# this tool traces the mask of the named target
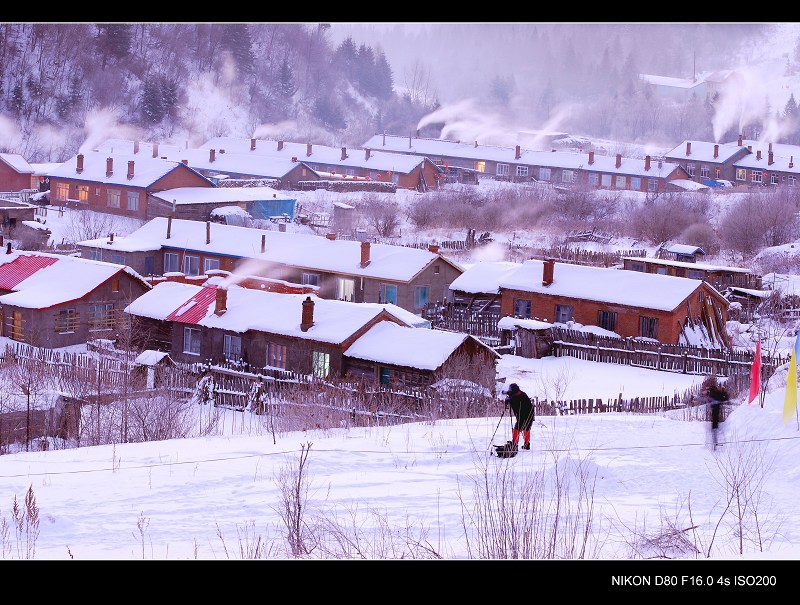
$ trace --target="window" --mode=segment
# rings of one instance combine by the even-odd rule
[[[610,174],[603,174],[601,177],[601,183],[602,187],[611,187],[612,182],[612,178]]]
[[[642,262],[631,262],[630,265],[630,270],[642,272],[646,272],[645,264]]]
[[[550,168],[540,167],[539,170],[539,180],[549,182],[551,179],[551,170]]]
[[[531,318],[531,301],[524,299],[514,299],[514,317],[527,319]]]
[[[516,168],[516,176],[519,177],[527,177],[529,172],[529,167],[527,166],[518,165]]]
[[[414,293],[414,306],[416,309],[420,309],[424,308],[427,304],[429,300],[429,286],[416,286]]]
[[[179,272],[179,256],[177,253],[169,252],[164,252],[164,273],[175,272]]]
[[[319,274],[309,273],[302,273],[301,284],[306,285],[319,286],[320,278]]]
[[[762,183],[763,181],[763,172],[761,171],[753,170],[751,173],[751,179],[753,183]]]
[[[779,175],[775,173],[771,173],[770,176],[770,180],[771,184],[775,185],[779,184]]]
[[[600,310],[598,313],[598,326],[606,330],[610,331],[615,332],[616,330],[617,313],[605,310]]]
[[[86,185],[76,185],[77,193],[77,199],[81,202],[88,203],[89,187]]]
[[[615,178],[615,188],[620,189],[625,189],[626,187],[626,177],[622,175],[617,175]]]
[[[640,191],[641,189],[641,178],[639,177],[631,177],[631,189],[633,190]]]
[[[90,303],[88,310],[88,318],[89,330],[109,330],[114,328],[115,322],[115,312],[113,303]]]
[[[218,258],[205,258],[203,262],[204,273],[208,273],[209,271],[218,270],[220,269],[220,262]]]
[[[575,180],[575,171],[571,170],[562,170],[561,177],[562,182],[567,183],[573,183]]]
[[[663,275],[667,275],[667,268],[662,266],[658,266],[660,267],[656,267],[656,274]]]
[[[475,170],[479,172],[484,173],[486,169],[486,165],[485,161],[477,161],[479,162],[475,162]]]
[[[121,192],[118,190],[112,189],[107,190],[107,206],[111,208],[120,208],[120,204]]]
[[[184,343],[183,352],[189,354],[196,355],[200,355],[200,330],[195,328],[184,327]]]
[[[81,252],[81,257],[86,258],[92,260],[102,260],[102,250],[98,248],[89,248]]]
[[[397,304],[397,285],[381,284],[380,286],[379,303],[390,303]]]
[[[12,312],[11,331],[10,336],[12,340],[24,342],[24,325],[25,321],[22,316],[22,312],[16,310]]]
[[[79,324],[79,315],[76,309],[61,309],[56,316],[55,321],[55,329],[57,333],[71,333],[77,331]]]
[[[322,378],[326,378],[329,376],[330,368],[330,355],[326,353],[314,351],[312,354],[312,373],[315,377]]]
[[[695,175],[696,167],[694,163],[687,163],[686,168],[686,170],[689,175],[692,179]]]
[[[647,188],[649,192],[657,192],[658,190],[658,181],[655,179],[648,179]]]
[[[226,360],[237,361],[241,360],[241,353],[242,349],[241,344],[241,337],[237,335],[224,334],[223,350],[223,354]]]
[[[719,179],[720,177],[721,179],[721,167],[715,167],[715,178]]]
[[[139,192],[127,192],[127,209],[131,211],[138,211],[139,205]]]
[[[57,201],[66,201],[69,197],[69,184],[65,183],[58,183],[56,186],[56,197],[55,195]]]
[[[589,173],[588,178],[589,184],[596,187],[599,186],[600,179],[598,173]]]
[[[735,177],[737,181],[738,180],[745,181],[747,172],[746,169],[742,168],[737,168]]]
[[[199,256],[185,254],[184,256],[183,269],[183,273],[188,276],[194,276],[199,275]]]
[[[497,176],[508,176],[510,173],[510,168],[509,164],[498,163],[496,168],[496,172]]]
[[[391,374],[391,370],[386,367],[380,367],[380,384],[385,385],[389,385],[392,381]]]
[[[354,279],[346,278],[337,278],[336,295],[336,299],[345,301],[354,302],[355,283]]]
[[[656,339],[657,337],[658,319],[652,317],[640,316],[640,336],[648,338]]]
[[[793,187],[796,185],[796,177],[793,175],[789,175],[788,178],[788,186]]]
[[[703,271],[691,269],[687,271],[687,278],[699,280],[703,280],[704,279],[704,275]]]
[[[556,307],[555,318],[555,322],[565,323],[573,319],[573,305],[565,305],[557,304]]]
[[[700,171],[700,176],[704,178],[708,178],[710,174],[709,167],[707,166],[701,166]]]
[[[154,271],[154,255],[144,257],[144,269],[145,275],[153,275]]]
[[[118,278],[114,278],[111,282],[111,288],[112,292],[119,292],[120,288],[120,282]]]
[[[124,255],[112,253],[111,256],[111,262],[117,264],[124,265],[125,263],[125,257]]]
[[[266,366],[284,369],[286,369],[287,346],[274,343],[267,343],[267,353]]]

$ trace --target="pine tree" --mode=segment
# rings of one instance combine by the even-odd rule
[[[791,93],[789,99],[788,99],[784,109],[784,116],[788,118],[794,119],[797,117],[798,107],[797,103],[794,98],[793,93]]]
[[[162,92],[161,82],[156,78],[151,78],[145,82],[144,86],[142,102],[142,117],[145,122],[152,125],[159,123],[163,119],[164,115]]]
[[[285,57],[281,65],[278,76],[278,80],[276,88],[279,96],[287,100],[291,98],[297,91],[297,86],[295,85],[293,69],[289,63],[288,58]]]
[[[132,41],[132,31],[133,25],[121,23],[119,24],[97,24],[98,31],[95,38],[96,46],[102,57],[102,68],[105,69],[109,57],[120,60],[128,56],[130,52]]]
[[[343,69],[349,81],[354,81],[355,79],[357,56],[357,49],[355,43],[352,38],[348,36],[339,46],[336,51],[334,60],[338,67]]]
[[[393,77],[391,68],[383,52],[378,51],[375,63],[374,72],[374,96],[379,99],[386,100],[390,99],[394,95],[393,84]]]
[[[255,61],[252,49],[252,42],[249,30],[247,24],[228,24],[224,25],[224,34],[221,40],[223,48],[230,51],[239,71],[243,74],[252,74]]]

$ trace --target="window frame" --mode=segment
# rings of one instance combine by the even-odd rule
[[[658,318],[641,315],[639,321],[639,336],[645,338],[650,338],[656,340],[658,339]]]
[[[268,342],[266,348],[266,366],[283,370],[286,370],[287,358],[287,346],[282,344],[272,342]]]
[[[189,355],[195,355],[200,356],[201,352],[201,331],[197,328],[189,326],[184,326],[183,347],[183,353]],[[196,347],[196,351],[192,350]]]
[[[180,255],[176,252],[164,252],[164,273],[175,273],[179,272],[180,266]],[[174,268],[170,267],[174,264]]]
[[[240,361],[242,358],[242,340],[241,335],[235,334],[223,334],[223,355],[226,360],[236,362]]]

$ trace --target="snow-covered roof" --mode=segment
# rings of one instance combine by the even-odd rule
[[[7,164],[18,173],[26,174],[33,174],[34,171],[30,164],[19,154],[4,153],[0,153],[0,160]]]
[[[204,149],[190,149],[192,150],[168,151],[161,156],[176,161],[185,161],[193,168],[207,172],[214,171],[222,176],[239,175],[261,178],[280,179],[284,178],[299,166],[303,166],[313,173],[313,169],[302,156],[293,161],[292,156],[282,157],[274,157],[252,154],[248,155],[241,153],[221,153],[216,149],[212,161],[210,150]]]
[[[259,201],[276,199],[283,200],[295,200],[295,198],[280,192],[270,187],[182,187],[162,191],[151,194],[155,197],[170,203],[174,202],[178,205],[229,202],[236,202]]]
[[[150,366],[155,366],[165,358],[169,358],[169,353],[155,350],[145,350],[136,357],[135,362],[136,364]]]
[[[362,149],[351,149],[314,144],[233,137],[213,137],[199,147],[208,155],[211,149],[217,150],[217,158],[219,149],[225,149],[223,156],[250,157],[269,157],[290,159],[294,157],[299,161],[315,165],[355,167],[379,171],[389,171],[408,174],[417,168],[426,159],[411,155],[402,155]]]
[[[671,181],[670,180],[670,185],[678,187],[687,191],[706,191],[711,189],[710,186],[687,179],[676,179]]]
[[[12,291],[0,297],[0,303],[27,308],[42,309],[80,299],[115,275],[122,273],[127,273],[142,282],[146,287],[150,287],[143,277],[127,266],[77,257],[34,252],[11,251],[13,253],[0,255],[0,289]]]
[[[220,316],[214,313],[217,287],[223,282],[211,277],[203,286],[177,282],[162,282],[129,304],[125,311],[134,315],[161,320],[171,320],[240,333],[252,330],[336,344],[343,343],[365,325],[385,312],[404,322],[396,307],[375,303],[359,303],[322,299],[314,295],[277,293],[231,285],[227,286],[226,312]],[[306,331],[301,330],[302,304],[308,297],[314,302],[313,325]],[[408,330],[424,332],[431,331],[415,329],[407,323]]]
[[[696,87],[706,82],[702,79],[682,78],[649,74],[639,74],[640,79],[652,85],[684,89],[688,90]]]
[[[618,157],[602,155],[594,152],[578,153],[570,151],[546,151],[488,145],[477,145],[443,140],[402,137],[395,135],[375,135],[364,144],[364,148],[389,149],[399,154],[412,153],[429,156],[449,157],[476,160],[488,160],[512,164],[582,170],[593,172],[657,178],[666,178],[680,167],[675,163],[652,160],[648,165],[646,159],[620,157],[620,166],[616,165]]]
[[[700,280],[616,269],[578,265],[556,262],[554,267],[553,282],[548,286],[542,285],[543,268],[544,264],[542,260],[528,260],[523,262],[517,270],[502,281],[500,287],[569,298],[589,300],[667,311],[671,311],[677,307],[704,283]]]
[[[83,155],[83,171],[77,172],[77,154],[50,172],[49,177],[62,178],[110,184],[117,184],[132,187],[146,188],[173,171],[180,168],[194,171],[187,166],[182,167],[180,162],[175,162],[147,156],[143,154],[130,155],[116,154],[110,155],[106,153],[91,150]],[[107,177],[107,161],[110,157],[112,161],[112,174]],[[128,178],[129,161],[134,161],[132,178]]]
[[[685,255],[705,254],[705,251],[701,248],[697,246],[684,244],[673,244],[665,248],[666,251],[671,253]]]
[[[706,271],[719,271],[733,273],[752,273],[751,269],[712,264],[680,261],[668,259],[663,259],[640,257],[623,257],[623,260],[641,261],[653,264],[678,267]]]
[[[555,325],[545,320],[532,319],[516,318],[509,316],[503,316],[498,322],[498,328],[502,330],[512,330],[518,327],[534,330],[548,329],[553,327]]]
[[[717,163],[722,164],[727,162],[744,151],[746,156],[749,152],[746,147],[742,147],[735,143],[716,143],[704,141],[692,140],[686,140],[669,151],[665,155],[666,158],[681,161],[694,161],[708,163]],[[688,145],[689,155],[686,154]]]
[[[464,272],[453,281],[450,286],[450,291],[462,291],[468,293],[500,293],[500,284],[520,267],[519,263],[503,261],[480,261],[465,268]]]
[[[158,217],[149,221],[129,235],[117,238],[111,243],[105,238],[83,241],[79,245],[129,251],[158,249],[162,247],[211,254],[218,254],[241,258],[259,259],[280,264],[337,273],[403,282],[409,281],[437,258],[458,267],[455,263],[428,250],[380,243],[370,243],[369,265],[361,268],[361,242],[352,240],[330,240],[322,236],[266,230],[214,223],[210,224],[210,242],[206,243],[206,222],[174,219],[167,239],[168,218]],[[265,252],[261,252],[262,236],[265,244]]]
[[[436,370],[469,338],[468,334],[435,330],[415,330],[400,326],[391,322],[380,322],[355,341],[344,353],[346,356],[371,361],[426,370]]]

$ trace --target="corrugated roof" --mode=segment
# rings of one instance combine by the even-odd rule
[[[170,313],[166,318],[167,321],[178,321],[184,323],[196,324],[202,319],[207,316],[210,305],[215,303],[217,286],[204,286],[185,303]]]
[[[58,258],[25,255],[27,256],[19,256],[10,262],[0,265],[0,289],[5,290],[12,290],[23,281],[40,270],[57,262]]]

